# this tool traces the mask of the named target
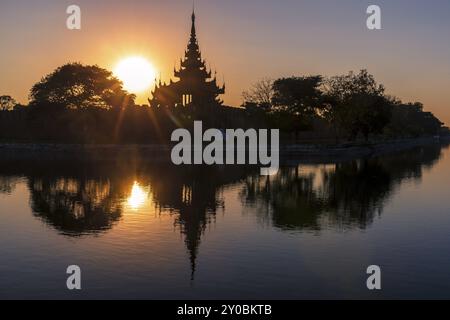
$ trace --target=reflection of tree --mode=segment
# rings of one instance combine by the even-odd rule
[[[14,177],[6,176],[0,176],[0,194],[2,193],[11,194],[14,190],[18,182],[18,178]]]
[[[90,234],[95,234],[109,230],[121,217],[123,206],[135,182],[151,190],[155,204],[162,214],[169,212],[175,216],[174,223],[184,237],[192,268],[192,276],[194,276],[199,248],[202,236],[210,223],[214,220],[217,210],[224,207],[224,202],[220,195],[224,185],[236,182],[245,178],[247,168],[237,167],[232,168],[204,167],[179,167],[167,165],[157,165],[144,163],[138,159],[126,159],[122,161],[77,163],[73,161],[57,160],[31,163],[27,161],[11,163],[7,162],[0,165],[0,173],[4,171],[26,177],[30,194],[30,202],[34,215],[66,236],[80,236]]]
[[[362,160],[336,165],[335,171],[324,174],[324,197],[327,205],[326,210],[330,213],[329,218],[333,224],[342,226],[357,225],[362,228],[366,228],[370,224],[377,213],[381,213],[384,206],[384,202],[389,198],[393,187],[392,178],[389,172],[376,160]]]
[[[258,207],[257,213],[263,221],[268,218],[272,219],[274,225],[278,227],[289,229],[297,227],[317,229],[317,213],[322,210],[322,205],[313,187],[314,175],[300,175],[299,170],[290,168],[282,168],[276,177],[268,177],[254,176],[247,178],[246,186],[243,192],[247,205],[253,205]]]
[[[225,206],[221,192],[226,185],[243,182],[242,199],[247,206],[255,206],[259,218],[282,230],[311,230],[317,232],[329,225],[344,229],[369,227],[376,215],[381,213],[396,186],[406,179],[421,179],[424,169],[431,167],[441,156],[441,146],[432,146],[382,157],[359,160],[324,166],[300,166],[292,168],[282,168],[275,177],[262,177],[257,174],[260,170],[241,167],[179,167],[148,164],[138,160],[111,161],[106,163],[55,160],[12,162],[0,162],[0,190],[11,192],[17,178],[7,178],[11,176],[27,178],[30,194],[30,202],[34,215],[66,236],[79,236],[105,232],[121,219],[122,207],[130,193],[135,181],[151,191],[155,203],[161,214],[172,213],[175,219],[174,223],[184,237],[194,277],[200,244],[208,225],[215,220],[216,212]]]
[[[286,230],[304,229],[319,230],[326,224],[345,229],[353,227],[365,228],[372,223],[375,216],[381,213],[386,202],[390,197],[395,187],[406,179],[420,179],[424,168],[432,166],[441,156],[441,147],[437,145],[423,148],[418,148],[407,152],[375,158],[352,161],[333,165],[332,169],[319,169],[306,173],[301,172],[302,167],[281,169],[277,175],[271,178],[256,176],[248,176],[242,195],[243,200],[249,205],[256,206],[261,219],[270,220],[274,226]]]
[[[77,159],[69,158],[64,158],[59,154],[46,155],[42,159],[32,154],[25,154],[19,159],[10,156],[0,157],[0,177],[5,176],[23,177],[27,182],[30,193],[30,205],[34,215],[66,236],[80,236],[99,233],[109,230],[121,217],[123,199],[128,196],[134,181],[134,163],[128,160],[124,166],[124,159],[118,158],[117,161],[97,162],[82,158]]]
[[[31,206],[34,214],[66,235],[76,236],[88,233],[95,233],[110,229],[114,223],[120,219],[121,213],[121,209],[118,195],[114,193],[109,181],[65,178],[31,177],[28,182],[31,195]]]

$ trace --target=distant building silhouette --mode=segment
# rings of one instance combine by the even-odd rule
[[[174,69],[174,76],[180,80],[177,82],[170,80],[170,84],[162,83],[161,78],[152,93],[152,99],[148,99],[151,107],[164,107],[187,106],[191,104],[200,105],[221,105],[224,103],[218,96],[225,94],[225,85],[219,88],[215,75],[213,78],[211,70],[208,71],[206,64],[201,55],[196,34],[195,21],[196,18],[194,10],[192,16],[191,36],[186,50],[184,59],[181,59],[181,66],[179,70]]]

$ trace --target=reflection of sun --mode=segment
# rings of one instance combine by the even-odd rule
[[[144,91],[150,88],[153,83],[156,76],[156,72],[154,67],[149,61],[142,57],[135,56],[126,58],[120,61],[114,70],[114,74],[118,79],[122,81],[124,85],[124,89],[132,93],[139,93]]]
[[[148,197],[148,195],[142,187],[136,182],[135,182],[132,188],[131,193],[128,199],[127,200],[128,206],[134,210],[138,209],[144,205]]]

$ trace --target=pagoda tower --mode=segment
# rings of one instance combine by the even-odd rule
[[[180,69],[174,69],[174,76],[180,80],[175,82],[170,80],[170,84],[162,83],[161,79],[152,92],[152,97],[149,101],[151,107],[173,107],[193,105],[198,106],[215,106],[224,104],[219,95],[225,94],[225,85],[219,87],[215,76],[213,77],[211,71],[206,67],[206,63],[202,58],[200,49],[198,43],[195,24],[196,18],[195,11],[192,12],[192,23],[190,39],[184,57],[180,62]]]

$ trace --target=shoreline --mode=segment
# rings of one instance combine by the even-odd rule
[[[40,143],[0,143],[0,159],[17,159],[21,160],[38,158],[44,160],[51,160],[78,159],[100,161],[137,157],[143,160],[148,161],[162,162],[170,160],[171,145],[157,145],[153,144],[145,145],[116,145],[112,144],[98,145],[64,144]],[[283,162],[291,162],[292,160],[329,161],[343,161],[357,158],[378,156],[384,154],[405,151],[417,147],[441,144],[450,144],[450,136],[446,136],[438,138],[432,137],[427,137],[411,139],[399,139],[381,142],[363,143],[350,143],[335,145],[287,144],[280,143],[280,160]]]

